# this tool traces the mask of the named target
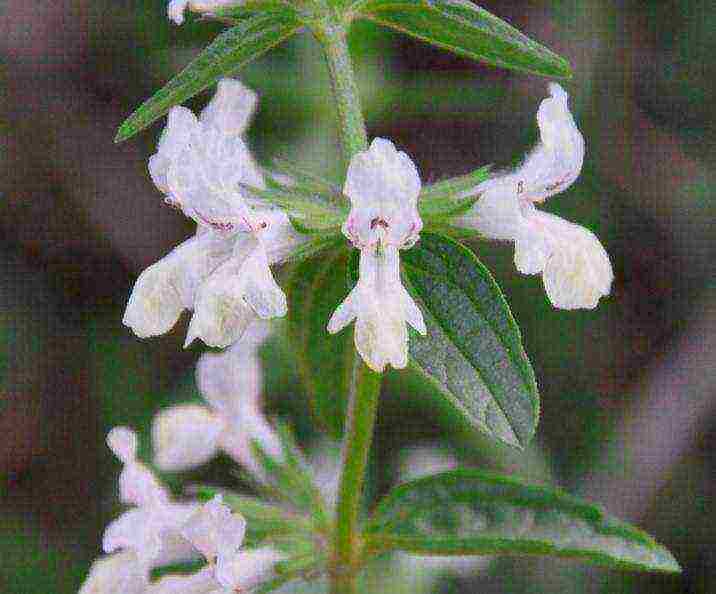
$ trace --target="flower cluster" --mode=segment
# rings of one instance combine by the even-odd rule
[[[257,204],[246,195],[245,187],[264,188],[264,175],[254,160],[242,136],[256,106],[256,95],[236,80],[224,79],[219,83],[217,93],[198,118],[186,108],[176,107],[171,110],[156,153],[150,159],[149,170],[157,188],[165,194],[165,200],[197,223],[196,234],[141,274],[136,282],[123,321],[140,337],[159,335],[171,329],[185,309],[194,310],[186,340],[187,345],[198,337],[210,346],[225,347],[237,342],[254,320],[285,316],[287,307],[285,295],[273,278],[270,265],[280,263],[290,250],[303,240],[294,230],[284,212]]]
[[[305,239],[292,226],[285,212],[252,199],[251,190],[265,188],[264,174],[251,155],[243,136],[256,106],[256,95],[236,80],[226,79],[219,82],[217,93],[198,118],[184,107],[173,108],[149,168],[153,180],[168,202],[197,223],[197,233],[139,276],[123,319],[141,338],[168,332],[185,308],[193,311],[185,344],[199,337],[209,346],[226,347],[236,343],[256,320],[284,316],[287,311],[286,297],[273,278],[270,266],[284,261]],[[609,293],[613,275],[607,253],[589,230],[537,209],[535,205],[571,186],[580,173],[584,157],[585,143],[569,109],[567,93],[554,83],[536,114],[542,140],[517,170],[494,176],[464,195],[479,195],[471,210],[451,222],[477,231],[485,237],[514,241],[516,269],[525,274],[542,273],[546,292],[556,308],[594,308],[601,297]],[[427,331],[421,310],[401,282],[399,250],[410,249],[418,240],[423,224],[418,210],[421,180],[414,162],[387,139],[375,138],[368,149],[352,157],[342,192],[352,205],[341,231],[360,252],[359,281],[327,323],[328,333],[337,333],[355,319],[355,347],[370,368],[381,373],[387,365],[402,369],[408,362],[408,324],[423,335]],[[202,423],[213,430],[193,455],[199,460],[215,448],[232,448],[218,418],[237,415],[210,396],[214,412],[190,408],[167,412],[159,426],[191,422]]]
[[[109,432],[107,444],[124,466],[119,478],[119,500],[132,507],[107,526],[103,540],[105,556],[95,562],[80,594],[180,594],[185,591],[216,594],[246,589],[270,577],[272,565],[283,557],[275,549],[266,546],[248,550],[239,550],[245,530],[245,521],[216,499],[202,506],[199,502],[176,501],[151,470],[138,459],[137,435],[128,428],[118,427]],[[159,412],[155,418],[152,430],[155,466],[166,471],[188,470],[207,462],[222,450],[260,481],[265,479],[251,444],[258,444],[267,455],[276,460],[281,460],[282,450],[279,438],[261,411],[262,375],[258,352],[269,331],[266,323],[256,323],[249,329],[241,342],[221,353],[202,355],[197,368],[197,384],[210,406],[188,404],[175,406]],[[195,559],[202,554],[210,565],[192,576],[167,576],[152,584],[148,577],[153,568]]]
[[[282,457],[281,443],[274,430],[261,412],[262,372],[257,350],[269,331],[265,323],[256,323],[246,333],[242,340],[223,352],[203,354],[198,362],[196,376],[198,386],[208,405],[188,404],[177,405],[160,411],[154,419],[152,430],[155,466],[165,471],[183,471],[202,465],[222,451],[258,478],[263,478],[261,468],[255,457],[252,442],[258,442],[266,453],[277,460]]]
[[[220,495],[203,505],[197,502],[176,502],[147,466],[136,459],[137,438],[133,431],[123,427],[112,429],[108,437],[108,445],[124,464],[120,479],[120,499],[132,507],[106,528],[103,541],[105,556],[95,561],[79,594],[180,594],[185,591],[200,594],[229,594],[250,589],[273,576],[274,565],[284,556],[270,545],[242,550],[245,531],[245,520],[224,505]],[[208,564],[193,575],[169,575],[151,583],[150,574],[153,568],[192,560],[201,556],[205,558]]]

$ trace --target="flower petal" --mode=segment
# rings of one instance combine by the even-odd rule
[[[526,198],[533,202],[540,202],[553,195],[562,192],[574,182],[581,172],[585,151],[584,139],[575,122],[568,105],[568,95],[556,82],[549,85],[551,96],[543,100],[538,110],[537,119],[541,135],[541,142],[528,157],[525,162],[515,173],[521,180]]]
[[[114,428],[107,434],[107,445],[117,458],[125,464],[135,462],[137,458],[138,442],[136,432],[129,428],[123,426],[119,426]]]
[[[180,106],[175,106],[169,111],[167,124],[162,133],[157,148],[157,152],[149,159],[149,169],[152,179],[159,190],[165,193],[170,193],[167,176],[169,169],[189,143],[192,136],[198,127],[198,121],[195,115],[187,108]]]
[[[200,124],[192,135],[190,143],[184,148],[168,172],[167,180],[170,191],[179,201],[186,216],[194,219],[198,224],[207,226],[220,233],[232,234],[238,231],[248,231],[249,210],[240,190],[241,184],[264,188],[263,177],[246,144],[239,136],[229,136],[214,127]]]
[[[242,592],[251,590],[257,586],[273,577],[275,564],[286,557],[273,547],[262,547],[254,549],[241,551],[233,555],[219,555],[216,571],[217,580],[225,588],[231,591]]]
[[[125,503],[137,505],[147,505],[163,503],[169,501],[169,493],[148,467],[136,460],[137,450],[137,437],[135,432],[126,427],[115,427],[109,433],[107,439],[108,445],[115,455],[125,464],[119,478],[120,499]]]
[[[212,346],[225,347],[237,341],[249,325],[258,317],[265,318],[285,316],[287,309],[286,297],[272,276],[264,250],[255,241],[253,246],[246,247],[244,253],[232,258],[213,273],[201,288],[197,297],[195,312],[191,322],[187,339],[187,345],[196,337],[201,338],[205,343]]]
[[[244,298],[260,318],[267,319],[286,316],[287,310],[287,302],[285,294],[276,282],[271,272],[265,250],[256,250],[255,254],[247,260],[241,272],[245,277]]]
[[[177,25],[182,25],[184,21],[184,13],[188,5],[190,0],[171,0],[168,5],[167,12],[168,18],[173,21]]]
[[[477,187],[476,192],[481,193],[480,197],[467,213],[455,219],[455,223],[461,226],[475,229],[484,236],[495,239],[515,240],[520,226],[523,220],[518,192],[519,182],[515,175],[505,175],[487,181]]]
[[[103,538],[103,549],[107,554],[121,549],[134,551],[138,562],[148,569],[162,564],[184,561],[196,557],[187,540],[181,536],[180,527],[199,509],[196,503],[167,503],[166,504],[137,507],[125,512],[107,526]]]
[[[263,208],[254,213],[254,218],[258,220],[258,225],[261,229],[259,236],[261,243],[264,247],[270,264],[276,264],[285,261],[296,247],[310,238],[296,231],[286,213],[279,209],[267,209]]]
[[[212,459],[217,453],[219,435],[224,429],[224,423],[218,416],[206,407],[192,404],[171,407],[160,411],[154,418],[152,428],[152,441],[154,449],[154,463],[160,470],[174,472],[190,469],[204,464]]]
[[[344,234],[359,248],[377,242],[378,232],[385,233],[385,238],[392,246],[399,247],[414,244],[422,227],[422,223],[417,208],[417,200],[421,187],[420,178],[416,167],[407,154],[398,151],[390,140],[375,138],[368,150],[356,154],[351,161],[344,186],[344,192],[351,200],[352,208],[347,220],[343,227]]]
[[[137,507],[125,512],[113,521],[106,527],[103,538],[103,549],[105,553],[111,553],[120,550],[131,550],[135,552],[140,563],[150,568],[154,559],[160,553],[162,545],[161,532],[163,527],[162,516],[149,507]]]
[[[357,313],[355,305],[355,301],[357,292],[357,288],[354,288],[340,305],[336,309],[332,315],[328,323],[327,329],[330,334],[335,334],[344,328],[356,318]]]
[[[224,134],[231,136],[238,136],[245,132],[255,111],[258,99],[257,94],[238,80],[230,78],[225,78],[219,81],[215,95],[200,115],[200,121],[204,124],[215,127]],[[231,0],[222,4],[232,4]]]
[[[222,434],[220,447],[234,460],[249,471],[254,477],[263,483],[267,479],[262,466],[256,456],[254,450],[255,441],[267,455],[276,460],[283,460],[283,449],[277,433],[264,416],[259,407],[249,402],[244,403],[239,400],[236,404],[241,407],[241,412],[230,420],[227,424],[227,430]]]
[[[135,554],[129,550],[118,553],[101,557],[94,561],[87,577],[79,590],[79,594],[144,594],[149,583],[148,574],[138,562]]]
[[[239,549],[243,541],[246,527],[246,522],[241,515],[231,512],[230,508],[223,504],[221,495],[217,495],[194,513],[186,522],[182,531],[183,536],[193,544],[204,556],[207,560],[212,561],[217,555],[232,554]]]
[[[402,295],[402,303],[403,309],[407,323],[414,328],[417,332],[423,336],[427,334],[427,330],[423,316],[421,311],[417,304],[407,290],[403,288]]]
[[[123,323],[132,329],[136,335],[143,338],[163,334],[172,328],[185,308],[193,308],[196,291],[201,282],[208,276],[223,262],[229,258],[232,248],[232,244],[211,234],[202,234],[185,241],[161,260],[144,271],[137,280],[125,312]]]
[[[406,323],[408,319],[420,331],[425,331],[425,325],[417,306],[406,292],[400,281],[398,248],[390,246],[381,247],[371,247],[361,250],[360,260],[359,281],[346,300],[334,313],[329,323],[329,332],[337,331],[355,316],[356,321],[354,337],[356,348],[368,366],[376,372],[382,372],[388,364],[398,369],[407,367],[408,355],[408,335]]]
[[[540,212],[536,215],[548,234],[552,249],[543,271],[543,281],[547,295],[554,306],[563,309],[594,308],[601,297],[606,296],[610,293],[613,276],[613,271],[608,255],[596,236],[588,229],[547,213]]]
[[[262,391],[263,375],[260,362],[254,350],[244,352],[244,337],[243,339],[222,353],[206,353],[201,356],[197,364],[196,373],[197,387],[204,397],[225,419],[240,413],[245,404],[257,408]]]

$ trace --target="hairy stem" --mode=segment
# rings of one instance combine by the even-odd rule
[[[357,572],[362,552],[359,518],[369,452],[372,440],[382,376],[370,370],[359,355],[355,353],[348,412],[345,424],[345,439],[343,447],[342,466],[336,509],[336,526],[333,548],[334,555],[331,571],[331,594],[355,594]],[[354,154],[367,149],[367,136],[352,64],[346,41],[347,28],[341,17],[335,14],[326,6],[326,19],[314,32],[324,49],[332,83],[332,88],[337,108],[340,137],[346,168]]]
[[[382,375],[371,371],[365,364],[360,356],[356,353],[353,372],[348,413],[346,418],[345,437],[343,448],[342,471],[338,494],[335,545],[335,563],[332,579],[332,594],[353,594],[356,590],[356,571],[361,552],[359,517],[369,451],[371,445],[381,384]]]
[[[367,148],[367,135],[353,68],[346,40],[347,30],[338,17],[332,17],[315,34],[323,46],[327,61],[338,114],[338,126],[346,167],[353,155]]]

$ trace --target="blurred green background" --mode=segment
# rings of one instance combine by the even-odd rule
[[[444,444],[465,464],[491,467],[559,485],[605,505],[608,510],[643,527],[671,549],[686,571],[678,578],[589,569],[573,561],[498,559],[480,569],[436,581],[435,592],[528,593],[557,592],[716,593],[716,372],[716,302],[713,180],[716,166],[716,5],[713,1],[505,0],[480,4],[570,59],[577,76],[566,86],[589,148],[583,174],[573,188],[549,202],[548,208],[597,232],[614,260],[616,279],[612,295],[593,312],[562,312],[551,309],[538,278],[516,275],[509,246],[475,245],[478,255],[492,268],[514,309],[540,384],[544,412],[533,449],[522,457],[474,436],[429,395],[414,393],[410,378],[394,372],[384,393],[374,454],[373,493],[383,493],[394,481],[403,448],[428,441]],[[123,308],[136,275],[191,232],[187,220],[163,204],[146,171],[161,125],[118,147],[112,141],[116,128],[129,112],[164,83],[222,28],[193,18],[180,29],[166,21],[164,0],[3,0],[0,17],[0,435],[0,592],[12,594],[76,593],[92,559],[99,554],[102,527],[119,511],[115,482],[120,468],[103,444],[106,431],[117,422],[146,429],[158,406],[196,398],[192,367],[201,349],[181,350],[185,323],[166,337],[140,342],[121,323]],[[518,161],[536,140],[535,111],[546,91],[545,80],[479,66],[369,25],[360,25],[352,37],[370,135],[389,136],[416,160],[424,181],[433,181],[490,163],[503,167]],[[243,71],[242,79],[260,92],[262,102],[249,140],[262,160],[282,154],[328,176],[335,173],[336,138],[325,67],[312,39],[303,34]],[[292,419],[306,445],[317,438],[286,347],[264,348],[269,412]],[[233,480],[226,461],[220,460],[184,479]]]

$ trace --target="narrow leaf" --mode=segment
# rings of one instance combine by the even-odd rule
[[[298,186],[313,192],[330,196],[339,199],[346,200],[342,197],[340,189],[329,181],[296,165],[289,160],[281,157],[274,157],[274,164],[278,170],[280,172],[294,180]]]
[[[573,497],[557,489],[527,484],[517,479],[474,470],[456,470],[420,479],[397,487],[378,507],[368,529],[368,547],[377,553],[393,549],[436,555],[482,555],[493,554],[548,555],[576,558],[593,564],[631,569],[680,572],[679,565],[668,551],[639,529],[607,515],[599,507]]]
[[[488,179],[492,165],[486,165],[472,172],[459,176],[443,180],[423,187],[420,196],[420,203],[430,202],[434,200],[439,200],[451,198],[464,198],[466,193],[470,193],[480,184]]]
[[[500,67],[556,78],[570,78],[572,74],[568,61],[531,39],[501,19],[467,0],[370,0],[359,9],[361,15],[373,21],[466,57]]]
[[[513,446],[524,447],[534,434],[539,416],[539,398],[533,370],[522,345],[520,332],[501,291],[488,271],[466,247],[444,236],[430,232],[423,232],[419,244],[402,254],[403,271],[408,288],[418,300],[428,328],[427,336],[411,335],[409,351],[412,366],[425,376],[476,428]]]
[[[196,58],[178,75],[152,97],[141,105],[120,127],[114,142],[121,142],[131,137],[165,114],[174,106],[180,104],[236,70],[294,34],[302,25],[292,17],[269,13],[252,16],[221,34]]]
[[[321,424],[335,437],[341,437],[346,408],[346,395],[349,391],[353,350],[352,333],[343,333],[333,336],[329,335],[326,328],[331,315],[347,294],[346,272],[349,255],[344,239],[338,247],[334,246],[316,254],[314,258],[304,261],[294,269],[287,288],[290,302],[288,317],[288,335],[298,360],[299,371],[308,394],[311,407],[317,421]]]
[[[345,237],[337,233],[333,234],[326,234],[318,235],[296,247],[286,259],[285,262],[289,264],[297,264],[303,261],[311,258],[330,248],[335,248],[346,243]]]
[[[337,206],[318,193],[309,194],[297,191],[290,187],[279,187],[275,185],[266,189],[259,189],[248,186],[242,186],[250,196],[281,208],[285,210],[299,232],[308,234],[315,233],[324,233],[334,230],[339,231],[341,225],[347,216],[349,210]]]

